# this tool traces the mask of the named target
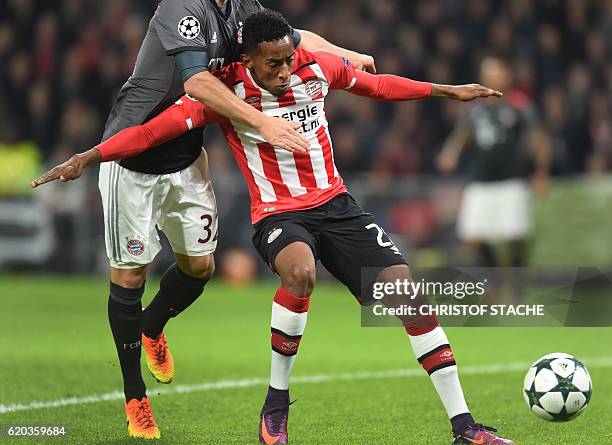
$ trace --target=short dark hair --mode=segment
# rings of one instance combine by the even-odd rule
[[[291,36],[291,27],[285,18],[278,12],[268,9],[264,9],[248,16],[244,24],[242,32],[243,52],[256,52],[260,43],[283,39],[287,36]]]

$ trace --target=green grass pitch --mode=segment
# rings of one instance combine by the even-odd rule
[[[450,444],[449,423],[426,375],[419,370],[404,331],[392,328],[361,328],[358,307],[347,291],[338,286],[321,284],[313,295],[308,324],[296,364],[291,396],[299,401],[292,406],[289,425],[291,444]],[[467,369],[461,380],[475,418],[495,427],[521,445],[551,444],[612,444],[612,361],[598,360],[589,367],[589,359],[610,356],[612,329],[548,329],[456,328],[447,330],[461,368]],[[161,444],[257,444],[258,413],[265,395],[269,361],[269,314],[274,282],[239,288],[211,283],[197,304],[171,322],[166,330],[176,363],[176,378],[171,385],[157,385],[146,371],[145,378],[162,435]],[[33,278],[0,275],[0,349],[0,405],[8,406],[104,394],[120,389],[120,373],[106,318],[107,283],[100,279]],[[550,424],[530,414],[521,397],[521,383],[528,364],[546,353],[563,351],[584,359],[595,383],[592,404],[581,417],[567,424]],[[0,425],[66,424],[71,430],[67,438],[47,440],[0,439],[0,443],[105,444],[139,443],[127,438],[123,407],[120,399],[90,403],[0,413]],[[229,381],[225,388],[185,386],[186,392],[173,391],[174,387]],[[150,281],[144,301],[149,301],[157,286]],[[409,370],[399,375],[382,371]],[[309,376],[321,375],[319,383]]]

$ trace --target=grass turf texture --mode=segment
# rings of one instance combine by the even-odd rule
[[[121,388],[120,373],[106,318],[107,287],[105,280],[0,276],[1,326],[0,404],[25,403],[105,393]],[[293,384],[291,396],[300,401],[292,406],[289,425],[291,444],[449,444],[449,421],[424,371],[420,376]],[[176,379],[170,386],[232,379],[267,378],[269,363],[269,318],[271,299],[277,285],[271,283],[238,289],[211,282],[204,295],[193,307],[171,322],[166,330],[175,359]],[[418,368],[406,336],[400,328],[360,328],[359,308],[345,289],[332,285],[319,285],[313,295],[308,324],[293,376]],[[581,417],[567,424],[546,423],[529,413],[520,394],[524,370],[462,377],[462,384],[477,420],[499,427],[504,436],[513,438],[519,444],[612,444],[609,422],[612,409],[612,369],[593,366],[594,394],[591,405]],[[250,387],[221,389],[181,394],[163,394],[153,399],[153,406],[162,434],[161,444],[256,444],[258,416],[267,386],[263,384]],[[561,351],[584,357],[603,357],[612,337],[611,329],[550,329],[454,328],[447,331],[461,367],[533,361],[547,353]],[[122,401],[104,401],[91,404],[41,409],[0,414],[0,425],[37,425],[64,424],[71,428],[68,437],[60,439],[0,439],[1,443],[105,444],[140,443],[127,438]],[[147,371],[142,361],[149,394],[155,394],[157,385]],[[144,302],[148,302],[157,286],[150,281]]]

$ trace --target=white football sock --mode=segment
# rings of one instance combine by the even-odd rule
[[[425,334],[414,336],[409,336],[410,342],[417,358],[423,367],[428,373],[435,388],[447,412],[449,419],[461,414],[470,412],[465,400],[458,375],[457,367],[454,359],[454,355],[449,345],[447,337],[442,328],[438,326],[433,330]]]
[[[303,333],[306,325],[309,297],[298,297],[281,288],[277,292],[272,307],[271,323],[272,331],[272,348],[271,365],[270,386],[276,389],[288,390],[289,379]]]

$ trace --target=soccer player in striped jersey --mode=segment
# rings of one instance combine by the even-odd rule
[[[305,327],[310,298],[315,284],[315,264],[319,259],[331,273],[348,288],[361,304],[371,304],[373,284],[411,280],[410,270],[403,256],[370,214],[364,212],[349,194],[334,163],[332,145],[324,110],[324,99],[331,90],[340,89],[359,95],[390,101],[409,100],[436,96],[465,101],[483,97],[501,96],[500,92],[479,85],[447,86],[415,81],[391,75],[373,75],[355,70],[348,60],[323,52],[310,52],[294,48],[290,35],[290,27],[279,13],[264,11],[251,15],[244,24],[242,63],[234,63],[216,74],[242,100],[266,114],[300,124],[300,133],[311,145],[308,153],[291,153],[268,144],[257,131],[239,122],[226,119],[200,103],[186,96],[145,124],[126,129],[89,151],[72,158],[35,181],[34,186],[59,178],[64,181],[78,177],[87,165],[132,156],[197,127],[213,123],[220,125],[247,184],[251,198],[251,216],[255,231],[253,241],[261,256],[280,277],[281,285],[274,296],[271,325],[272,356],[270,386],[260,415],[259,438],[263,444],[284,444],[288,442],[287,425],[289,409],[289,378]],[[514,442],[496,436],[493,429],[475,422],[466,403],[459,380],[454,355],[444,332],[434,317],[403,320],[413,349],[420,363],[429,374],[452,424],[454,444],[510,444]],[[376,272],[365,287],[362,283],[362,271],[365,267]]]

